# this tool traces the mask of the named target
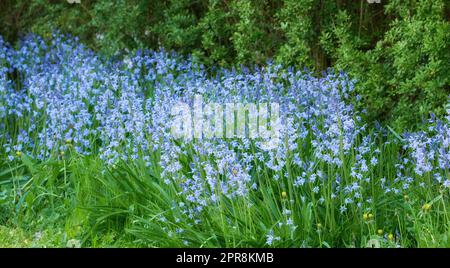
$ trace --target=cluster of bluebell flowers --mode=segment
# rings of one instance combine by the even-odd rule
[[[309,202],[312,198],[320,205],[329,202],[336,202],[341,213],[346,213],[351,205],[365,211],[371,208],[373,197],[368,189],[379,187],[387,194],[402,194],[415,184],[424,188],[426,182],[449,187],[448,171],[450,158],[450,117],[443,121],[430,119],[428,131],[405,135],[403,142],[407,154],[399,156],[394,171],[381,177],[377,168],[383,158],[383,149],[387,143],[379,143],[382,130],[368,131],[360,113],[350,103],[361,100],[354,91],[355,83],[344,73],[329,72],[319,78],[306,71],[300,71],[271,63],[250,69],[218,69],[208,70],[194,61],[166,51],[140,51],[107,59],[96,54],[78,42],[76,38],[55,34],[49,41],[34,35],[27,36],[14,48],[0,38],[0,149],[11,161],[16,161],[20,153],[41,160],[61,157],[61,153],[70,150],[77,154],[98,156],[110,168],[121,161],[142,161],[163,183],[176,185],[184,201],[179,204],[189,218],[194,219],[206,206],[214,204],[222,196],[227,198],[246,197],[250,191],[257,191],[267,178],[289,192],[283,194],[289,202],[293,200],[292,193],[300,188],[298,202]],[[182,140],[172,136],[170,129],[171,109],[180,102],[192,105],[194,95],[200,95],[207,101],[217,103],[279,103],[281,120],[281,140],[275,148],[266,149],[258,141],[243,137]],[[285,211],[287,225],[296,226],[286,206]],[[270,244],[278,237],[272,232],[266,236]],[[426,174],[432,174],[432,181],[420,180]]]

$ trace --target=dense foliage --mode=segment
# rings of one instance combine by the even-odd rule
[[[162,51],[140,51],[124,55],[123,59],[99,57],[76,40],[57,34],[46,40],[33,35],[26,36],[14,49],[0,38],[0,224],[33,232],[33,236],[22,232],[10,243],[16,244],[21,237],[36,237],[25,245],[87,246],[112,245],[163,247],[262,247],[266,246],[301,247],[364,247],[368,245],[388,247],[449,246],[450,226],[450,179],[450,118],[432,117],[426,124],[426,132],[400,134],[382,127],[369,128],[350,100],[363,101],[354,95],[355,83],[344,73],[327,73],[318,78],[305,71],[270,63],[259,68],[239,70],[220,68],[213,77],[199,64],[188,58]],[[172,108],[182,102],[193,106],[192,97],[200,93],[206,101],[218,103],[249,103],[276,102],[280,104],[280,119],[269,124],[281,125],[278,145],[268,149],[261,144],[262,140],[245,138],[177,139],[171,131]],[[0,228],[1,241],[10,233]]]
[[[387,122],[399,130],[417,125],[432,111],[443,116],[445,103],[450,92],[449,80],[450,74],[450,43],[449,2],[444,0],[382,0],[380,4],[370,4],[365,0],[356,1],[332,0],[273,0],[269,1],[255,0],[172,0],[156,1],[134,0],[101,1],[83,0],[78,4],[73,1],[26,0],[3,0],[0,4],[0,16],[2,20],[0,31],[10,41],[15,42],[22,35],[31,31],[44,36],[50,35],[55,28],[74,34],[90,46],[110,55],[124,50],[144,47],[157,49],[161,47],[192,55],[209,66],[243,64],[247,65],[264,64],[269,58],[285,65],[295,65],[319,72],[331,66],[346,71],[354,78],[358,79],[357,91],[362,97],[370,119]]]

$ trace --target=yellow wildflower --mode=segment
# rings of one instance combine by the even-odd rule
[[[363,219],[367,221],[369,218],[368,213],[364,213],[363,215]]]
[[[431,208],[431,204],[427,203],[425,203],[422,207],[423,210],[426,211],[430,210]]]
[[[388,240],[391,241],[395,240],[394,239],[394,236],[391,232],[388,236]]]

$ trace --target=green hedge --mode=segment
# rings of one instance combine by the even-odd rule
[[[31,31],[46,36],[56,29],[76,35],[93,48],[110,55],[125,49],[134,49],[143,47],[156,49],[162,47],[193,55],[209,66],[216,64],[226,66],[238,64],[261,64],[270,58],[284,64],[308,68],[319,72],[331,67],[348,72],[358,80],[357,88],[370,117],[375,120],[384,121],[399,129],[410,128],[418,123],[432,111],[439,115],[444,112],[444,105],[450,92],[449,82],[450,72],[450,15],[449,0],[381,0],[381,4],[370,4],[366,1],[319,0],[167,0],[163,1],[129,0],[102,1],[80,0],[80,4],[62,0],[1,0],[0,5],[0,33],[11,41],[16,41],[23,34]]]

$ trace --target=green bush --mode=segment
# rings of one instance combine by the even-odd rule
[[[361,37],[353,25],[354,20],[345,10],[338,13],[335,26],[323,35],[322,43],[332,57],[337,69],[343,69],[348,71],[359,81],[358,90],[364,98],[363,105],[369,109],[369,115],[374,119],[380,119],[395,123],[396,127],[400,129],[411,126],[412,123],[416,125],[432,111],[438,114],[444,113],[444,105],[450,92],[450,25],[444,17],[445,8],[444,1],[409,1],[415,5],[402,4],[406,1],[391,1],[385,8],[386,15],[392,18],[386,30],[372,45]]]
[[[52,0],[3,0],[0,4],[0,33],[12,43],[22,35],[31,31],[45,36],[57,29],[77,36],[91,47],[109,55],[124,49],[148,48],[157,49],[162,47],[193,55],[208,66],[218,64],[223,66],[263,64],[267,59],[273,59],[285,65],[298,65],[319,72],[331,67],[348,72],[359,81],[357,91],[363,98],[363,103],[371,119],[389,123],[398,129],[416,126],[431,112],[442,114],[444,105],[450,92],[449,82],[450,72],[450,29],[448,0],[398,0],[384,1],[380,4],[370,4],[365,0],[358,1],[310,0],[166,0],[162,1],[126,0],[108,1],[80,0],[80,4]]]

